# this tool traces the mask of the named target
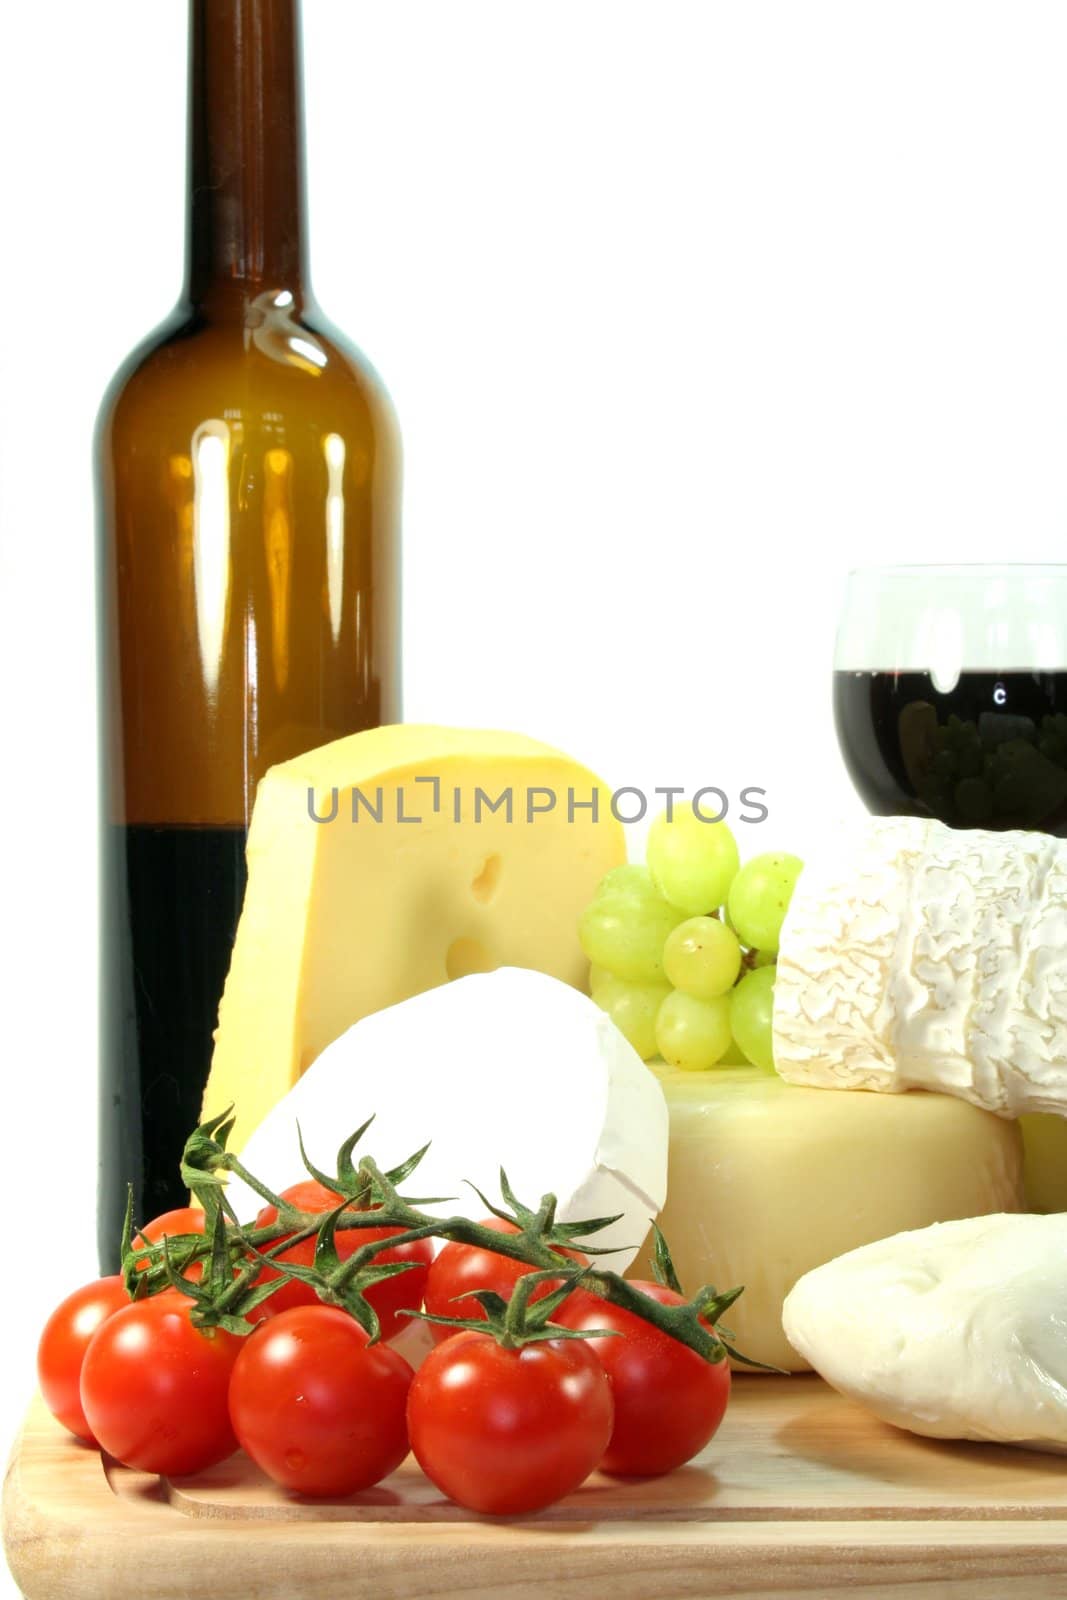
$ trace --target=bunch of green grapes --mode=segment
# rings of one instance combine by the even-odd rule
[[[767,853],[741,865],[736,840],[724,822],[706,823],[687,807],[652,824],[645,865],[625,865],[608,872],[579,922],[580,944],[591,962],[590,992],[645,1061],[659,1054],[672,1066],[702,1071],[718,1064],[750,1064],[773,1070],[772,1022],[775,964],[782,925],[802,864],[794,855]]]

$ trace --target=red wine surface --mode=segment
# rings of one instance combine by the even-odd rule
[[[1067,672],[964,672],[949,691],[938,690],[928,672],[839,671],[834,673],[833,704],[839,744],[850,777],[868,809],[875,814],[932,816],[955,828],[1034,829],[1067,836]]]

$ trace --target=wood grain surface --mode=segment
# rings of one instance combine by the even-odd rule
[[[920,1440],[879,1423],[811,1376],[784,1380],[741,1376],[723,1429],[700,1461],[662,1479],[621,1482],[595,1475],[576,1495],[533,1517],[506,1521],[477,1517],[443,1499],[410,1461],[378,1488],[340,1502],[305,1501],[277,1489],[240,1455],[193,1479],[163,1480],[129,1471],[71,1440],[35,1402],[9,1464],[4,1494],[4,1548],[27,1600],[183,1600],[201,1592],[218,1600],[331,1600],[371,1593],[385,1600],[547,1600],[574,1594],[586,1600],[655,1600],[684,1596],[813,1599],[834,1594],[917,1600],[1067,1600],[1067,1460],[1030,1452]]]

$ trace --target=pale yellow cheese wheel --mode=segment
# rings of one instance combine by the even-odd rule
[[[725,1318],[737,1346],[751,1357],[792,1371],[809,1370],[781,1332],[781,1308],[786,1295],[802,1274],[851,1249],[894,1233],[952,1219],[1025,1208],[1019,1126],[953,1097],[919,1091],[899,1095],[796,1087],[771,1074],[742,1067],[687,1073],[656,1064],[670,1110],[668,1197],[659,1220],[687,1294],[710,1282],[721,1290],[743,1283],[746,1291]],[[630,1275],[651,1276],[647,1244]]]
[[[1049,1113],[1028,1113],[1019,1118],[1024,1148],[1024,1179],[1028,1209],[1042,1213],[1067,1211],[1067,1117]]]

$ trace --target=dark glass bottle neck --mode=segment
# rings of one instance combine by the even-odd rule
[[[307,279],[299,0],[190,0],[189,140],[186,298],[196,306],[219,300],[245,301],[269,290],[290,291],[296,300],[306,297]]]

